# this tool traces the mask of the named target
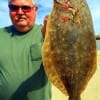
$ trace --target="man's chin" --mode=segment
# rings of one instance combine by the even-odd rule
[[[28,25],[27,24],[26,22],[18,22],[16,25],[20,27],[24,27]]]

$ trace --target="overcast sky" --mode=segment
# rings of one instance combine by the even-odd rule
[[[95,34],[100,34],[100,0],[87,0],[87,2],[88,4],[92,15],[93,21],[94,26]],[[49,14],[52,8],[53,2],[53,0],[36,0],[39,7],[39,9],[37,15],[36,23],[41,24],[42,24],[44,17],[45,16]],[[0,0],[0,4],[1,2],[0,7],[0,21],[1,19],[0,23],[0,27],[3,27],[11,24],[11,22],[9,16],[8,5],[7,7],[8,0]]]

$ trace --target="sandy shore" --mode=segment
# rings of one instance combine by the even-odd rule
[[[94,75],[89,82],[85,90],[85,92],[84,90],[81,96],[82,100],[100,100],[100,51],[97,51],[97,69]],[[68,96],[66,96],[63,94],[61,94],[63,93],[59,91],[56,87],[52,85],[52,100],[68,100]]]

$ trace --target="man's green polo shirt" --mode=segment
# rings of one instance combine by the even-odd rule
[[[23,35],[21,35],[11,26],[3,28],[0,29],[0,100],[51,100],[51,89],[50,84],[45,74],[42,64],[41,49],[43,41],[43,39],[41,31],[41,25],[34,25],[34,27],[30,31]]]

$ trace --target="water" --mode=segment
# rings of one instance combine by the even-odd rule
[[[96,40],[96,44],[97,50],[100,50],[100,40]]]

